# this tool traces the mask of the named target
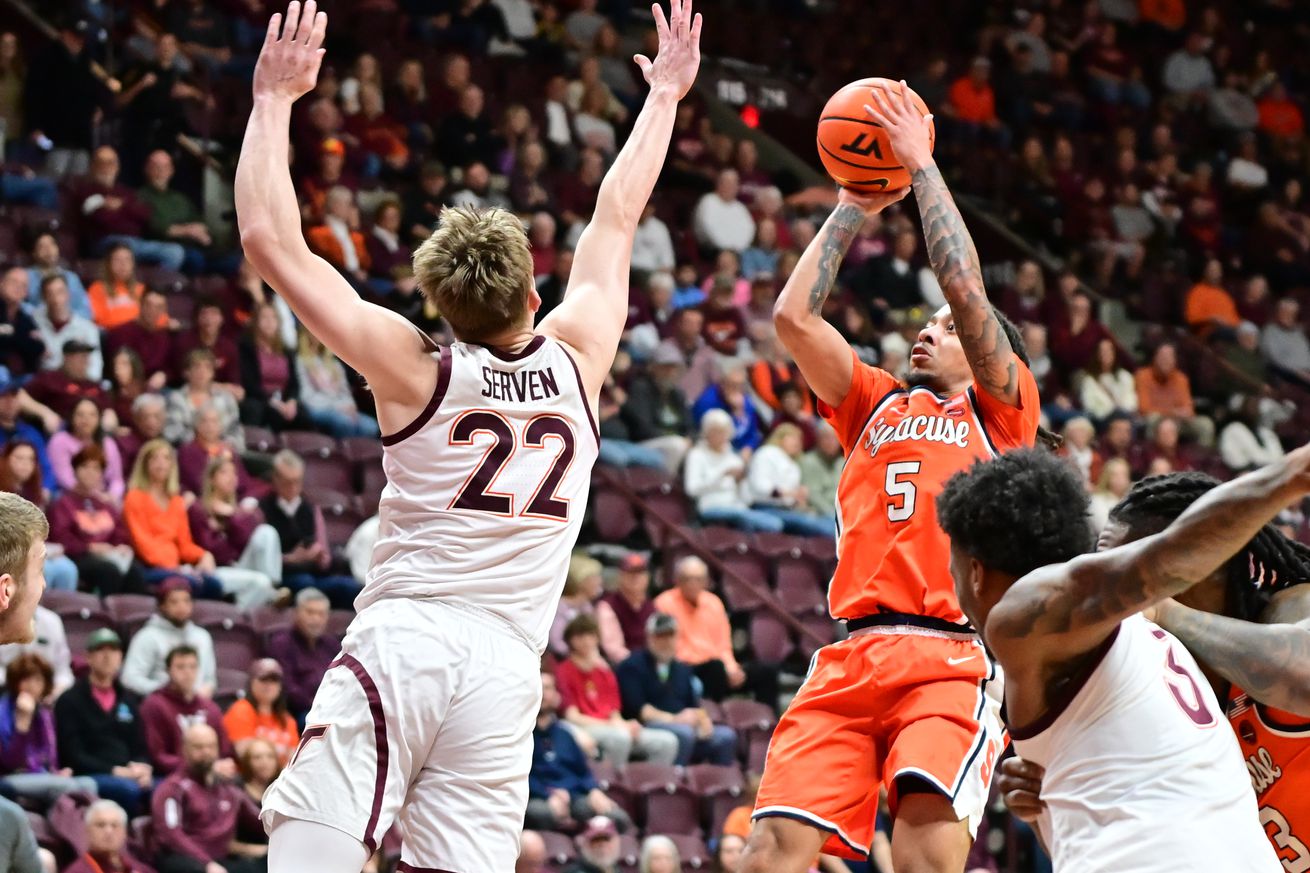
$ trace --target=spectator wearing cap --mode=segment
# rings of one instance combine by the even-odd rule
[[[601,654],[599,628],[594,616],[583,614],[573,619],[564,630],[569,657],[557,665],[555,674],[564,720],[592,738],[599,748],[601,757],[622,770],[634,753],[641,759],[665,765],[673,765],[678,749],[677,739],[667,732],[645,728],[636,719],[624,719],[621,710],[621,700],[615,675]]]
[[[647,622],[656,609],[649,596],[650,579],[648,558],[643,553],[628,553],[621,561],[616,589],[603,595],[597,603],[595,609],[602,651],[612,664],[619,664],[634,651],[646,647],[645,629]]]
[[[74,194],[74,202],[86,233],[99,252],[104,252],[114,245],[126,245],[141,263],[158,264],[175,271],[181,269],[185,256],[184,248],[176,242],[162,242],[146,239],[151,212],[132,190],[119,182],[120,163],[118,153],[111,146],[100,146],[93,154],[89,178]]]
[[[105,494],[105,455],[99,447],[92,445],[79,450],[71,460],[75,484],[56,497],[47,511],[51,528],[49,541],[62,547],[66,556],[75,564],[84,586],[102,597],[120,593],[146,593],[145,581],[130,542],[130,537],[118,505]]]
[[[528,800],[526,812],[526,827],[542,830],[559,830],[575,822],[585,821],[597,815],[611,816],[622,830],[630,829],[632,823],[626,812],[609,798],[599,787],[587,758],[572,733],[558,718],[561,702],[554,675],[543,671],[541,675],[542,697],[539,713],[533,733],[533,755],[528,780]]]
[[[153,770],[150,765],[140,713],[140,698],[122,685],[119,674],[123,663],[123,642],[114,630],[102,627],[87,638],[85,658],[89,669],[54,705],[58,744],[62,761],[75,775],[88,777],[95,782],[100,796],[114,801],[134,816],[140,812],[142,800],[153,784]]]
[[[63,419],[69,418],[75,405],[82,399],[89,399],[102,410],[108,408],[110,398],[98,379],[91,376],[92,359],[98,355],[98,346],[76,339],[69,339],[61,346],[61,367],[56,370],[45,370],[36,375],[27,386],[28,393],[36,401],[48,407]]]
[[[364,236],[359,230],[359,212],[354,195],[348,188],[338,185],[328,190],[325,197],[322,223],[309,229],[306,238],[311,248],[341,273],[361,284],[367,281],[371,260]]]
[[[79,275],[63,263],[58,239],[52,231],[44,230],[36,234],[30,250],[31,265],[28,269],[29,282],[28,305],[35,309],[43,303],[43,282],[50,275],[64,278],[71,312],[87,320],[92,318],[90,303],[85,287]]]
[[[111,358],[122,348],[131,348],[140,356],[147,386],[153,391],[162,390],[171,380],[173,325],[168,313],[167,297],[158,289],[146,288],[141,295],[137,318],[110,330],[106,344],[106,351]]]
[[[63,366],[64,354],[70,343],[79,343],[90,350],[85,378],[98,383],[103,373],[103,360],[100,350],[100,331],[90,318],[74,310],[71,305],[70,289],[63,272],[54,272],[42,277],[39,287],[39,304],[31,314],[46,348],[42,364],[43,370],[58,370]]]
[[[61,489],[73,489],[78,485],[72,460],[79,452],[92,447],[100,449],[104,471],[102,495],[108,500],[116,504],[122,501],[125,489],[121,456],[116,443],[101,427],[102,411],[94,399],[83,397],[74,402],[68,415],[65,429],[51,437],[48,448],[51,463],[55,473],[55,484]]]
[[[199,658],[195,649],[182,644],[166,654],[165,663],[168,680],[164,686],[146,696],[141,705],[141,715],[147,748],[155,771],[162,774],[174,773],[183,763],[183,739],[188,726],[206,723],[218,733],[223,758],[220,767],[225,777],[233,777],[236,772],[231,746],[224,731],[222,710],[207,696],[202,696],[198,684]]]
[[[362,585],[349,575],[335,573],[332,568],[332,557],[321,510],[304,497],[304,461],[292,451],[284,449],[275,455],[273,461],[273,491],[259,502],[266,523],[276,530],[280,538],[283,558],[282,583],[293,591],[313,586],[327,595],[335,608],[350,609]]]
[[[549,633],[549,649],[558,657],[565,657],[568,652],[564,632],[569,623],[582,614],[594,614],[594,605],[603,591],[603,567],[600,562],[584,554],[575,553],[570,560],[563,589]]]
[[[676,658],[678,623],[672,616],[657,612],[651,615],[646,627],[647,647],[633,652],[616,670],[623,706],[623,717],[639,720],[644,726],[673,732],[679,741],[678,764],[684,766],[695,761],[735,766],[737,739],[735,731],[726,726],[715,726],[701,705],[692,668]]]
[[[179,732],[181,741],[178,768],[156,788],[152,802],[155,841],[159,847],[158,864],[159,873],[210,873],[219,869],[232,873],[263,873],[267,859],[244,857],[233,852],[233,842],[239,829],[259,830],[259,809],[231,775],[222,758],[222,736],[210,725],[192,723]]]
[[[577,837],[578,857],[564,869],[562,873],[618,873],[622,849],[618,829],[612,820],[605,816],[596,816],[589,819],[584,829]]]
[[[330,612],[328,597],[316,588],[310,587],[300,590],[296,595],[291,627],[274,632],[270,637],[265,652],[280,664],[284,671],[282,680],[291,712],[300,720],[308,712],[318,688],[329,666],[340,650],[340,640],[327,632]]]
[[[54,483],[54,472],[49,460],[46,441],[41,430],[19,417],[26,397],[23,387],[31,380],[13,374],[8,368],[0,363],[0,447],[16,441],[32,445],[35,450],[43,481]]]
[[[739,199],[740,180],[736,171],[731,168],[719,171],[714,190],[704,195],[697,204],[693,216],[693,226],[696,237],[704,249],[715,252],[725,249],[740,253],[752,244],[756,232],[755,221],[748,208]]]
[[[85,850],[72,865],[65,869],[64,873],[154,873],[153,869],[133,857],[127,847],[128,814],[121,805],[110,799],[102,799],[90,805],[85,812],[86,846]]]
[[[25,270],[19,267],[12,267],[5,271],[0,281],[0,362],[19,372],[33,373],[38,371],[45,353],[45,347],[38,327],[26,308],[27,292],[27,278]]]
[[[147,579],[154,581],[164,577],[187,578],[204,597],[217,598],[223,595],[223,584],[213,574],[216,564],[213,554],[196,543],[191,532],[185,502],[180,492],[179,474],[174,449],[165,440],[153,440],[142,447],[134,464],[123,505],[123,514],[138,557],[146,568]]]
[[[170,443],[179,444],[190,441],[194,436],[196,418],[202,409],[211,408],[219,415],[222,439],[239,451],[244,448],[244,434],[241,428],[240,414],[237,400],[230,391],[224,389],[216,381],[217,363],[213,353],[208,348],[193,348],[185,358],[184,373],[185,383],[180,387],[167,393],[164,436]]]
[[[223,727],[239,756],[251,739],[265,739],[274,746],[282,765],[286,764],[299,741],[299,734],[295,719],[289,711],[283,680],[283,669],[275,659],[266,657],[257,660],[251,665],[248,684],[245,697],[234,702],[223,716]]]
[[[662,343],[655,350],[647,368],[635,374],[628,385],[626,401],[621,408],[621,414],[631,439],[640,446],[660,453],[664,468],[671,473],[677,472],[690,446],[689,434],[691,425],[687,401],[679,385],[684,366],[682,357],[672,345]]]
[[[183,576],[171,576],[162,580],[156,589],[160,607],[131,638],[122,672],[122,684],[138,695],[147,695],[166,685],[169,680],[167,661],[168,653],[183,646],[195,653],[199,666],[199,687],[206,694],[211,693],[216,683],[216,660],[212,638],[208,631],[191,621],[193,606],[190,582]]]
[[[89,778],[72,776],[70,770],[61,769],[57,750],[54,712],[45,701],[50,697],[54,685],[52,666],[38,654],[27,653],[11,661],[6,667],[6,695],[0,702],[0,770],[7,793],[23,798],[47,804],[62,794],[72,791],[96,792],[95,783]]]
[[[0,670],[7,668],[9,664],[24,655],[38,655],[52,670],[52,682],[49,698],[52,702],[74,684],[71,653],[62,620],[58,614],[38,604],[34,616],[34,639],[27,643],[16,643],[0,646]]]

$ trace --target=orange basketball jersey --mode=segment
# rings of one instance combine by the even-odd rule
[[[1256,703],[1237,687],[1230,692],[1228,716],[1239,741],[1258,800],[1260,819],[1286,871],[1300,873],[1310,870],[1310,720]]]
[[[949,543],[936,518],[935,498],[952,475],[1001,452],[1034,444],[1040,413],[1037,385],[1029,369],[1016,360],[1019,371],[1019,405],[1010,406],[976,385],[952,397],[942,397],[926,387],[907,388],[887,372],[856,360],[850,391],[836,410],[820,403],[822,415],[835,428],[848,457],[837,491],[838,565],[829,589],[829,609],[834,618],[855,619],[887,611],[926,616],[957,623],[964,621],[949,572]]]

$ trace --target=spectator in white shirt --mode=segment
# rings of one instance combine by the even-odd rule
[[[1241,473],[1281,460],[1285,452],[1275,432],[1262,420],[1260,399],[1252,394],[1243,398],[1240,409],[1229,423],[1221,431],[1218,446],[1223,463],[1235,473]]]
[[[1279,301],[1272,321],[1265,325],[1261,339],[1261,350],[1272,370],[1286,377],[1310,386],[1310,344],[1299,319],[1299,302],[1290,296]]]
[[[1237,155],[1229,162],[1227,170],[1227,181],[1229,186],[1241,189],[1256,190],[1266,187],[1269,181],[1268,171],[1259,161],[1256,142],[1253,134],[1247,133],[1242,136]]]
[[[34,618],[35,636],[31,643],[0,645],[0,680],[4,678],[5,668],[20,656],[26,654],[37,654],[53,667],[54,681],[50,696],[51,701],[74,683],[71,659],[71,653],[62,621],[59,615],[44,606],[38,606]]]
[[[50,273],[43,278],[41,284],[41,297],[43,304],[33,312],[33,317],[46,349],[41,368],[53,370],[61,368],[63,364],[63,346],[71,340],[76,340],[92,348],[88,361],[87,378],[97,382],[101,379],[103,364],[100,342],[100,330],[91,320],[74,312],[71,307],[71,297],[69,288],[63,275],[59,273]]]
[[[755,236],[755,222],[749,210],[738,198],[740,183],[738,173],[730,168],[720,172],[714,191],[704,195],[696,207],[693,220],[696,236],[703,246],[716,251],[728,249],[739,253],[752,244]]]
[[[785,532],[800,535],[835,536],[835,520],[830,517],[820,517],[809,512],[807,490],[802,483],[802,475],[798,460],[803,452],[803,436],[799,427],[790,423],[782,423],[775,428],[764,445],[754,452],[750,460],[748,475],[743,489],[753,510],[768,513],[783,522]]]
[[[504,20],[508,36],[515,41],[524,41],[533,39],[536,34],[537,22],[533,3],[528,0],[493,0],[493,4],[499,8]]]
[[[1162,81],[1167,90],[1177,95],[1192,97],[1202,96],[1215,87],[1216,79],[1213,67],[1205,52],[1208,40],[1202,33],[1194,32],[1188,36],[1185,46],[1170,54],[1165,62],[1162,73]]]
[[[746,460],[730,445],[735,428],[731,415],[722,410],[712,408],[702,416],[700,424],[701,438],[688,452],[684,468],[684,490],[696,503],[698,514],[703,522],[728,524],[751,532],[781,532],[784,526],[782,521],[772,514],[751,509],[741,496],[741,483],[746,475]]]
[[[1093,361],[1075,376],[1075,387],[1078,393],[1080,407],[1095,421],[1104,421],[1116,412],[1137,414],[1138,402],[1134,375],[1118,363],[1118,350],[1113,340],[1107,337],[1100,340]]]
[[[640,272],[672,271],[675,266],[675,253],[670,233],[666,224],[656,216],[654,204],[648,203],[635,233],[631,261],[632,270]]]

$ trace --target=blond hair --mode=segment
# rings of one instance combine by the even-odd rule
[[[10,575],[20,585],[24,584],[28,560],[36,541],[43,541],[49,534],[49,525],[46,517],[39,507],[16,493],[0,492],[0,574]]]
[[[129,489],[148,491],[151,486],[147,468],[152,456],[161,451],[167,451],[172,461],[172,468],[165,486],[167,494],[171,497],[180,494],[179,471],[175,453],[172,447],[166,440],[157,438],[149,441],[142,446],[134,463],[128,485]]]
[[[599,561],[584,554],[574,554],[571,558],[569,564],[562,596],[574,596],[580,591],[584,580],[603,573],[603,566]]]
[[[528,238],[518,218],[502,208],[480,210],[468,207],[448,207],[442,210],[439,227],[417,250],[413,260],[415,277],[427,300],[434,305],[460,339],[471,341],[484,340],[506,330],[522,320],[527,312],[529,292],[533,281],[533,267]]]
[[[215,491],[214,480],[218,472],[225,466],[235,466],[234,458],[226,454],[220,454],[209,461],[203,474],[202,505],[207,509],[215,498]]]

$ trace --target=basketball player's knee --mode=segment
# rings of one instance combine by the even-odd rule
[[[935,792],[905,794],[900,798],[892,840],[893,866],[897,873],[956,873],[964,867],[972,841],[967,823],[958,819],[949,801],[945,796]]]
[[[739,873],[802,873],[818,851],[824,837],[817,830],[793,821],[772,817],[758,819],[754,824],[738,869]]]

